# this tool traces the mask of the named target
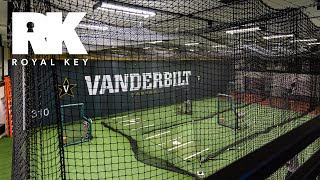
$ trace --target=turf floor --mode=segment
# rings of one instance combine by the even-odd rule
[[[11,178],[12,160],[12,139],[8,137],[4,137],[0,139],[0,179],[3,180],[10,180]]]
[[[196,174],[198,170],[203,170],[206,176],[211,174],[277,137],[309,120],[311,116],[305,116],[294,119],[291,117],[297,117],[299,113],[256,105],[243,106],[237,110],[247,113],[239,122],[241,129],[236,131],[232,129],[218,124],[218,116],[211,113],[218,111],[214,99],[202,100],[204,101],[193,102],[194,111],[193,115],[177,115],[175,105],[119,114],[114,117],[93,119],[92,129],[93,141],[65,147],[64,151],[66,179],[194,179],[190,176],[163,169],[138,161],[135,154],[132,150],[132,144],[123,134],[136,141],[138,152],[146,157],[156,158],[161,161],[170,163],[186,172]],[[33,161],[40,163],[32,171],[38,179],[57,179],[61,172],[62,163],[60,159],[57,129],[52,127],[44,127],[37,137],[36,150],[32,156]],[[234,119],[234,112],[222,114],[226,121]],[[5,139],[0,139],[0,146],[4,143],[11,144]],[[282,177],[284,172],[277,173],[277,179]],[[111,128],[103,127],[102,122],[107,123]],[[11,154],[6,151],[7,157],[11,158]],[[284,122],[290,117],[293,121]],[[200,162],[206,158],[210,159],[202,162],[200,167]],[[10,167],[8,167],[5,171],[10,173]]]
[[[157,157],[178,167],[189,173],[194,174],[201,170],[205,172],[205,176],[209,175],[276,138],[277,137],[300,125],[312,117],[307,116],[299,117],[300,113],[255,104],[244,106],[240,104],[238,108],[238,112],[242,112],[246,115],[239,120],[240,131],[217,124],[218,120],[222,117],[229,125],[235,123],[235,114],[232,110],[216,114],[214,113],[219,112],[217,100],[215,98],[193,102],[193,115],[177,115],[176,110],[174,105],[129,113],[124,115],[122,114],[115,117],[104,120],[109,126],[132,138],[138,142],[138,149],[143,152],[147,153],[152,157]]]

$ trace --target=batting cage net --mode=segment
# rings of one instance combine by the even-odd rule
[[[32,12],[46,23],[46,28],[58,33],[53,39],[52,34],[45,34],[41,46],[30,39],[28,55],[13,55],[10,70],[13,86],[13,131],[14,138],[13,179],[198,179],[205,178],[319,114],[320,96],[319,46],[316,45],[320,31],[299,8],[274,9],[259,0],[219,1],[175,1],[119,0],[115,1],[83,0],[48,0],[42,1],[28,0],[24,1],[11,1],[12,21],[8,29],[13,33],[17,27],[14,23],[17,18],[27,18],[21,29],[25,29],[25,37],[37,33],[37,28],[44,29],[43,25],[23,12]],[[41,49],[60,37],[62,54],[43,51]],[[319,148],[315,145],[299,155],[300,163]],[[284,173],[280,172],[269,178],[281,179]]]

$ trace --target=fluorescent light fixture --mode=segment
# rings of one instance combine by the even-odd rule
[[[224,48],[228,46],[225,45],[216,45],[211,47],[215,48]]]
[[[121,11],[123,13],[132,15],[139,16],[146,18],[151,17],[156,15],[156,13],[155,12],[141,9],[139,9],[127,6],[123,6],[116,4],[108,2],[103,2],[99,4],[101,6],[96,8],[100,10],[104,10],[111,11],[109,10]]]
[[[317,42],[313,43],[308,43],[308,45],[319,45],[320,43],[320,42]]]
[[[268,36],[264,36],[263,39],[268,40],[273,39],[288,38],[295,36],[293,34],[289,34],[287,35],[276,35]]]
[[[246,27],[252,26],[255,24],[253,23],[248,23],[250,24],[242,25]]]
[[[194,49],[190,49],[191,53],[192,52],[196,51]]]
[[[146,49],[150,49],[150,47],[144,47],[143,49],[148,50]]]
[[[108,30],[108,27],[104,26],[100,26],[87,24],[79,24],[78,27],[83,28],[85,28],[95,30],[103,31]]]
[[[226,33],[229,34],[236,34],[248,32],[252,32],[260,30],[262,30],[258,27],[255,27],[251,28],[247,28],[241,29],[227,30]]]
[[[160,40],[158,41],[147,42],[150,44],[155,44],[163,42]]]
[[[316,39],[298,39],[290,42],[293,42],[291,43],[296,42],[313,42],[318,40]]]
[[[195,43],[197,42],[193,43],[187,43],[185,44],[186,46],[199,45],[199,43]]]

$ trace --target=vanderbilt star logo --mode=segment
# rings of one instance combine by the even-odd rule
[[[60,98],[67,94],[68,95],[74,97],[74,94],[72,90],[77,84],[70,84],[67,78],[65,78],[63,85],[58,85],[59,93],[59,98]]]

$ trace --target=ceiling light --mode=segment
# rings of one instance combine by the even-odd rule
[[[95,30],[103,31],[108,30],[108,27],[104,26],[100,26],[87,24],[79,24],[78,27],[83,28],[85,28]]]
[[[145,18],[151,17],[156,15],[156,13],[155,12],[141,9],[134,8],[129,6],[123,6],[118,4],[107,2],[100,2],[93,7],[98,9],[101,10],[111,11],[109,10],[120,11],[123,13],[137,16],[141,16]]]
[[[239,29],[230,30],[227,30],[226,33],[229,34],[235,34],[248,32],[252,32],[256,31],[261,30],[259,27],[255,27],[251,28]]]
[[[228,46],[225,45],[216,45],[211,47],[215,48],[224,48]]]
[[[191,53],[192,52],[196,51],[194,49],[190,49]]]
[[[160,39],[159,41],[155,41],[149,42],[148,43],[152,44],[161,43],[162,41]]]
[[[290,42],[313,42],[318,40],[316,39],[299,39],[295,40]]]
[[[256,24],[252,23],[247,24],[243,25],[245,27],[254,26]]]
[[[320,42],[317,42],[313,43],[308,43],[308,45],[319,45],[320,43]]]
[[[148,50],[146,49],[150,49],[150,47],[144,47],[143,49]]]
[[[295,36],[292,34],[288,34],[290,35],[279,35],[265,36],[262,38],[267,40],[274,39],[287,38]]]
[[[198,45],[200,44],[198,43],[186,43],[185,45],[187,46]]]

